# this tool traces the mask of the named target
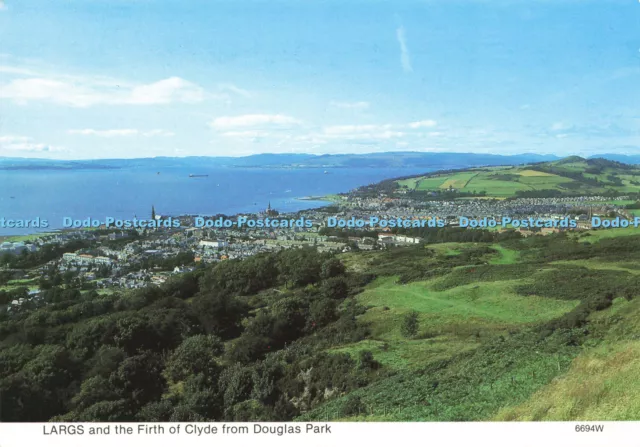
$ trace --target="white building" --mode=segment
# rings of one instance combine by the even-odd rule
[[[114,261],[110,258],[103,256],[93,256],[85,254],[69,253],[63,253],[63,260],[67,262],[73,262],[82,265],[96,264],[105,265],[111,265]]]
[[[202,240],[198,245],[202,248],[206,249],[209,248],[214,249],[223,248],[228,246],[227,242],[223,240],[212,241],[208,241]]]

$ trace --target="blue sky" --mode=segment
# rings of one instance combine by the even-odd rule
[[[0,156],[73,159],[203,155],[239,156],[257,153],[364,153],[386,151],[436,151],[511,154],[531,152],[553,154],[640,153],[640,2],[632,0],[426,0],[422,1],[300,0],[0,0]]]

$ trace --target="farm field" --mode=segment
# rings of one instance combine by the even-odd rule
[[[615,163],[596,159],[585,160],[578,157],[571,157],[563,160],[515,167],[511,166],[484,168],[477,168],[461,171],[444,172],[408,179],[398,180],[398,187],[416,191],[454,191],[475,195],[498,198],[513,197],[528,191],[555,191],[569,195],[580,191],[591,194],[602,194],[607,191],[616,190],[622,194],[640,192],[639,169],[630,165],[619,165]]]

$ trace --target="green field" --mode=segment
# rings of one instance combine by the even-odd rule
[[[6,236],[4,237],[0,236],[0,242],[19,242],[32,241],[37,238],[40,237],[53,235],[56,233],[38,233],[36,234],[27,235],[11,236]]]
[[[637,302],[628,302],[619,298],[611,308],[604,311],[594,319],[594,323],[605,324],[612,320],[617,321],[600,345],[584,351],[574,359],[565,375],[541,389],[520,405],[503,409],[496,415],[495,420],[635,420],[640,412],[640,341],[633,340],[633,334],[637,334],[640,329],[640,308]]]
[[[452,188],[464,192],[474,192],[486,191],[488,195],[498,197],[515,195],[516,191],[525,190],[548,189],[557,188],[559,184],[572,181],[569,179],[554,175],[550,175],[535,171],[528,170],[525,175],[520,175],[521,171],[519,168],[506,168],[488,171],[480,170],[474,170],[446,175],[439,175],[399,181],[400,185],[413,189],[425,191],[432,190],[446,190]],[[499,175],[514,175],[513,180],[501,180]]]
[[[416,282],[398,285],[396,277],[380,278],[358,296],[358,302],[370,309],[361,318],[364,323],[371,325],[373,339],[340,348],[336,351],[356,352],[362,350],[371,350],[381,363],[395,369],[399,367],[418,367],[426,361],[436,361],[461,351],[477,347],[479,339],[516,327],[548,320],[559,316],[575,307],[579,301],[552,300],[533,296],[523,297],[513,292],[512,288],[518,281],[498,281],[466,285],[442,291],[433,290],[433,281]],[[420,326],[422,331],[416,340],[405,340],[402,336],[400,330],[403,315],[412,310],[420,312]],[[501,255],[513,263],[513,252],[506,250]]]
[[[640,414],[640,343],[635,335],[640,327],[640,299],[625,299],[620,296],[625,289],[640,295],[640,253],[636,252],[640,239],[637,231],[606,230],[584,235],[530,238],[517,243],[485,245],[494,252],[476,267],[468,266],[444,270],[434,278],[403,283],[395,276],[379,277],[355,298],[367,310],[358,320],[370,328],[371,334],[366,340],[331,348],[329,352],[346,352],[356,358],[364,351],[371,352],[388,376],[305,414],[300,420],[332,419],[346,421],[571,420],[637,420]],[[611,289],[615,298],[610,306],[590,313],[585,324],[588,329],[548,332],[541,338],[540,327],[555,327],[557,321],[575,324],[569,316],[590,300],[599,298],[606,289]],[[351,268],[374,269],[378,265],[387,270],[402,269],[407,261],[397,255],[395,265],[382,254],[367,253],[364,257],[356,253],[343,258]],[[456,258],[484,244],[443,243],[427,246],[438,260]],[[418,311],[419,332],[408,339],[402,332],[403,320],[410,311]],[[572,245],[575,238],[593,247],[593,255],[579,251],[580,245]],[[552,248],[561,259],[540,264]],[[351,409],[356,401],[361,409],[355,415]],[[567,343],[567,338],[580,337],[579,343]],[[619,236],[625,240],[613,245]]]
[[[634,236],[640,234],[640,229],[636,228],[616,228],[614,229],[604,229],[590,230],[586,233],[583,233],[578,236],[578,240],[581,242],[586,242],[593,243],[603,239],[605,239],[626,236]]]
[[[511,197],[522,191],[554,190],[567,194],[574,194],[579,191],[597,194],[614,189],[622,194],[640,192],[640,168],[597,159],[589,160],[572,157],[570,159],[518,167],[509,166],[488,168],[478,168],[447,173],[440,173],[397,181],[400,187],[418,191],[444,191],[452,189],[462,193],[479,194],[483,192],[489,197]]]
[[[498,251],[499,255],[497,258],[491,260],[491,263],[497,265],[508,265],[517,262],[518,258],[518,252],[515,250],[506,248],[498,244],[494,244],[496,245],[492,245],[492,248]]]

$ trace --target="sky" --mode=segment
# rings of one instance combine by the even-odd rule
[[[0,156],[69,159],[126,158],[164,156],[242,156],[260,153],[299,153],[322,154],[404,151],[516,154],[592,155],[609,153],[640,154],[640,1],[631,0],[161,0],[0,0]]]

